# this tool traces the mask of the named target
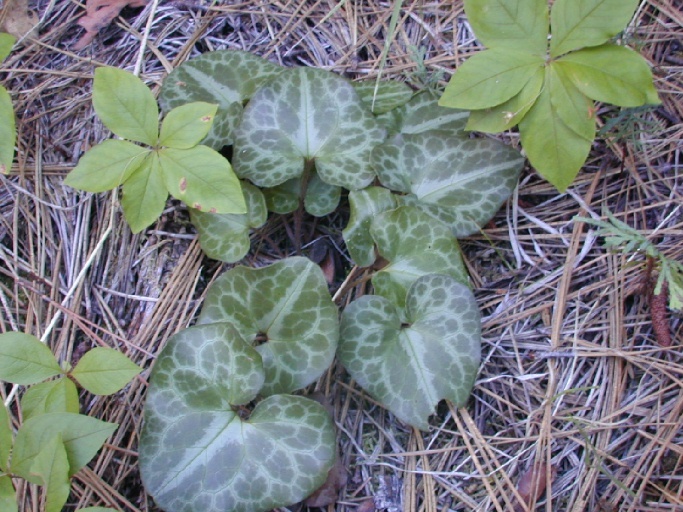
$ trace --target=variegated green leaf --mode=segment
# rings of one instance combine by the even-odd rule
[[[631,19],[640,0],[555,0],[551,10],[551,18],[552,36],[550,42],[550,55],[554,58],[576,49],[601,45],[623,30]]]
[[[545,62],[542,56],[519,51],[497,48],[483,51],[472,56],[459,67],[449,82],[439,102],[440,106],[472,110],[490,108],[501,104],[518,94],[531,77],[536,73],[538,68],[542,68]]]
[[[467,123],[466,130],[477,131],[488,133],[498,133],[509,129],[516,125],[526,114],[531,108],[540,94],[544,79],[544,68],[538,68],[536,72],[518,94],[509,100],[500,105],[487,109],[475,110],[470,113]]]
[[[413,282],[421,276],[434,273],[449,275],[465,285],[468,281],[468,274],[463,262],[459,246],[448,227],[417,208],[405,206],[376,215],[371,224],[370,233],[377,247],[379,255],[388,260],[388,264],[377,272],[372,279],[375,294],[385,297],[401,308],[405,306],[406,295]]]
[[[294,178],[274,187],[266,188],[261,189],[264,195],[268,211],[278,214],[285,214],[293,212],[298,208],[300,203],[301,183],[301,178]]]
[[[350,216],[348,224],[343,231],[344,241],[349,252],[356,265],[363,267],[372,265],[376,258],[375,249],[375,243],[370,233],[370,227],[373,220],[379,213],[396,208],[397,204],[394,196],[389,189],[379,187],[369,187],[365,189],[349,192]]]
[[[216,151],[203,144],[187,149],[164,148],[155,153],[164,181],[166,188],[173,196],[193,208],[213,213],[246,213],[246,206],[239,182],[233,171],[229,161]]]
[[[234,161],[235,172],[243,179],[248,179],[259,187],[272,187],[303,175],[306,161],[313,161],[318,175],[326,183],[354,190],[367,186],[375,176],[368,160],[372,148],[384,139],[384,134],[371,114],[364,106],[351,84],[344,79],[326,71],[312,68],[298,68],[287,70],[257,91],[245,109],[242,120],[235,134]]]
[[[405,82],[389,81],[381,81],[368,80],[361,82],[353,82],[353,86],[368,109],[369,109],[375,114],[383,114],[403,105],[409,101],[413,95],[413,91]]]
[[[216,323],[191,327],[173,336],[157,359],[151,377],[144,414],[145,421],[140,442],[140,467],[145,488],[163,509],[203,512],[209,510],[257,512],[291,504],[304,498],[322,483],[334,459],[334,433],[330,418],[320,405],[305,398],[281,395],[271,397],[259,403],[247,419],[242,419],[247,410],[237,408],[255,398],[265,379],[261,358],[257,351],[244,341],[232,324]]]
[[[549,13],[547,0],[465,0],[464,5],[467,17],[478,39],[488,48],[503,48],[519,50],[544,56],[548,47],[547,37],[549,26]]]
[[[208,292],[198,322],[202,324],[218,322],[229,322],[236,327],[244,339],[256,345],[256,350],[261,354],[266,374],[266,381],[261,393],[265,395],[290,392],[303,387],[316,380],[331,365],[338,339],[338,326],[337,309],[330,297],[326,281],[320,268],[305,258],[295,257],[282,260],[268,267],[258,268],[235,267],[224,274],[214,283]]]
[[[628,48],[611,44],[606,44],[596,47],[588,48],[570,53],[556,61],[555,66],[561,68],[572,83],[577,88],[584,94],[594,100],[610,103],[624,107],[634,107],[646,104],[656,104],[661,103],[654,87],[652,73],[645,59],[637,53]]]
[[[423,133],[399,135],[374,150],[373,161],[381,183],[391,189],[408,195],[401,199],[407,203],[417,205],[423,210],[446,223],[456,237],[463,237],[478,231],[498,210],[514,189],[523,164],[523,158],[517,151],[496,140],[488,139],[473,139],[449,136],[441,130]]]
[[[222,50],[205,53],[184,63],[170,73],[163,83],[159,100],[165,112],[189,102],[200,101],[217,104],[218,108],[214,122],[203,143],[217,150],[233,143],[233,132],[239,122],[245,101],[251,98],[258,88],[281,73],[283,68],[262,58],[244,51]]]
[[[210,258],[231,263],[239,261],[248,253],[250,246],[249,230],[261,227],[267,221],[267,212],[265,199],[263,193],[256,187],[247,182],[241,182],[247,208],[247,214],[214,214],[190,209],[190,217],[199,234],[199,242],[204,253]]]
[[[429,426],[428,417],[441,399],[451,400],[458,406],[464,405],[471,391],[480,361],[481,328],[479,312],[475,298],[468,287],[449,276],[430,274],[417,279],[409,289],[404,313],[390,301],[380,296],[364,296],[347,306],[342,315],[340,344],[338,354],[340,360],[352,377],[379,402],[403,421],[415,427],[426,430]]]
[[[322,217],[331,213],[336,209],[339,203],[342,189],[338,186],[329,184],[322,180],[317,172],[312,174],[308,181],[304,201],[304,207],[307,212],[316,217]]]
[[[80,410],[78,391],[73,381],[66,377],[63,377],[58,379],[36,384],[27,389],[21,399],[21,404],[23,419],[24,421],[41,414],[57,412],[67,412],[77,414]]]
[[[406,134],[422,133],[432,130],[444,130],[454,134],[458,134],[464,130],[469,115],[469,111],[443,107],[438,104],[439,98],[433,93],[429,91],[423,91],[416,95],[406,104],[402,107],[398,109],[401,120],[400,132]]]

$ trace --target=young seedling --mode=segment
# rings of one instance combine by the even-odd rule
[[[0,509],[6,512],[18,512],[12,477],[17,477],[44,487],[46,512],[61,512],[70,492],[70,478],[91,460],[117,426],[79,413],[79,401],[75,381],[92,394],[105,395],[116,393],[142,370],[122,354],[114,349],[98,347],[87,352],[73,368],[63,368],[48,348],[36,338],[25,333],[11,332],[0,335],[0,380],[29,387],[22,396],[20,403],[23,421],[15,436],[8,411],[4,404],[0,408]],[[100,507],[92,507],[82,511],[110,510]]]
[[[504,131],[518,124],[522,143],[531,164],[560,191],[564,191],[572,182],[585,161],[595,137],[596,125],[594,100],[629,107],[660,103],[650,69],[645,60],[634,51],[611,41],[629,22],[640,0],[555,0],[550,10],[547,0],[511,0],[503,3],[499,0],[464,0],[465,12],[476,35],[488,49],[471,57],[453,75],[440,101],[440,105],[472,110],[467,129],[492,133]]]
[[[105,141],[89,150],[81,159],[77,167],[70,172],[65,181],[66,185],[92,192],[102,192],[123,185],[122,207],[126,218],[133,232],[139,232],[154,222],[163,211],[169,193],[195,209],[217,213],[246,213],[246,206],[239,182],[227,160],[214,150],[198,143],[208,134],[218,106],[203,102],[193,102],[171,110],[158,128],[159,111],[155,98],[143,82],[133,75],[117,68],[103,67],[95,70],[93,104],[96,112],[107,128],[124,140],[114,139]]]

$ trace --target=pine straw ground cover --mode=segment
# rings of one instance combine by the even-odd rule
[[[428,433],[408,429],[367,398],[337,365],[314,387],[333,404],[342,461],[349,478],[332,510],[440,511],[444,510],[657,511],[683,510],[683,358],[680,316],[671,315],[672,348],[661,348],[654,337],[647,301],[642,292],[644,261],[640,255],[610,252],[588,226],[574,220],[577,215],[599,217],[605,209],[646,234],[671,259],[683,258],[682,175],[683,95],[683,17],[680,0],[643,0],[628,33],[629,40],[651,63],[663,103],[659,108],[630,112],[597,142],[583,172],[567,193],[559,194],[530,171],[524,173],[518,191],[481,234],[462,241],[482,312],[484,331],[483,361],[472,399],[463,410],[442,403]],[[93,113],[90,100],[92,70],[101,63],[136,71],[157,90],[166,73],[192,55],[221,48],[245,49],[285,65],[319,66],[355,79],[404,78],[416,86],[445,77],[469,55],[479,50],[463,15],[462,2],[403,1],[395,31],[389,32],[393,3],[380,1],[270,0],[243,2],[150,2],[145,9],[127,9],[83,51],[71,50],[83,31],[75,23],[84,6],[65,0],[37,0],[29,2],[42,21],[39,31],[26,39],[0,68],[12,96],[18,118],[17,164],[0,183],[0,331],[19,330],[39,335],[62,360],[73,361],[93,345],[116,347],[147,370],[115,397],[82,396],[84,412],[121,425],[94,461],[75,476],[69,510],[97,504],[131,512],[157,510],[140,485],[136,451],[149,368],[170,335],[193,322],[207,286],[226,267],[203,257],[183,208],[172,201],[158,224],[139,235],[130,234],[111,195],[85,195],[62,185],[63,178],[86,149],[108,136]],[[253,236],[252,251],[242,263],[258,267],[292,254],[286,219],[275,217]],[[21,511],[40,511],[40,492],[17,481]],[[318,223],[317,236],[335,235],[345,221],[342,215]],[[339,305],[364,292],[364,287],[343,285],[335,296]],[[607,128],[619,112],[607,106],[598,112]],[[512,146],[519,144],[514,133],[503,136]],[[18,422],[16,398],[9,403]],[[5,401],[12,388],[0,388]],[[366,271],[352,269],[358,279]]]

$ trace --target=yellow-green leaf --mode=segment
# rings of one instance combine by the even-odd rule
[[[145,159],[142,165],[124,182],[121,203],[126,220],[134,233],[138,233],[150,225],[161,215],[168,197],[168,192],[161,173],[156,153],[151,152]]]
[[[60,374],[62,371],[56,359],[48,347],[32,335],[18,332],[8,332],[0,335],[0,380],[22,385],[30,385]]]
[[[549,27],[549,13],[547,0],[465,0],[464,7],[468,20],[478,39],[488,48],[498,48],[520,50],[544,56],[547,50],[548,43],[547,38]]]
[[[159,141],[160,145],[180,149],[187,149],[197,145],[208,133],[212,125],[218,106],[214,104],[203,102],[193,102],[175,108],[170,111],[162,122]]]
[[[71,187],[95,193],[106,191],[117,187],[127,180],[142,164],[150,151],[127,141],[111,139],[94,146],[81,157],[78,164],[67,176],[64,183]]]
[[[487,109],[475,110],[471,112],[466,126],[466,130],[490,133],[496,133],[504,131],[513,127],[522,119],[533,105],[540,94],[544,79],[544,68],[538,68],[536,72],[518,94],[509,100],[500,105]]]
[[[101,67],[96,70],[94,75],[93,96],[93,105],[97,114],[105,125],[115,134],[121,137],[153,146],[157,144],[158,134],[158,121],[159,113],[156,101],[151,91],[138,77],[121,69],[110,67]]]
[[[0,85],[0,173],[5,174],[9,174],[12,164],[14,156],[14,148],[16,137],[16,133],[15,120],[13,106],[10,95],[4,87]]]
[[[560,191],[564,191],[572,182],[580,170],[588,155],[592,142],[581,136],[564,122],[560,117],[557,110],[553,106],[553,73],[547,71],[544,86],[538,99],[519,125],[521,141],[530,162],[535,169]]]
[[[469,58],[454,74],[439,101],[440,106],[459,108],[472,110],[489,108],[503,103],[518,94],[530,79],[544,64],[544,59],[537,55],[517,51],[498,49],[490,49],[477,54]]]
[[[550,43],[550,51],[551,57],[557,57],[570,51],[586,47],[597,46],[606,42],[624,29],[629,22],[640,0],[555,0],[551,10],[551,19],[552,35]]]
[[[235,175],[229,162],[219,153],[206,146],[200,145],[189,149],[165,148],[157,152],[159,164],[167,190],[177,199],[181,200],[191,207],[205,212],[242,214],[247,212],[246,205],[239,181]]]
[[[71,374],[83,388],[96,395],[108,395],[118,392],[143,370],[120,352],[111,348],[103,347],[96,347],[86,353],[80,360]]]
[[[15,42],[16,42],[16,38],[10,34],[2,32],[0,35],[0,62],[4,60],[8,56],[12,49]]]
[[[595,100],[610,103],[624,107],[634,107],[646,104],[656,104],[660,103],[653,81],[652,73],[645,59],[637,53],[628,48],[611,44],[606,44],[601,46],[585,49],[570,53],[557,60],[556,64],[582,93]]]
[[[594,103],[579,90],[574,85],[565,75],[562,68],[558,67],[555,63],[551,63],[546,70],[550,79],[546,86],[550,88],[550,95],[552,107],[562,121],[579,136],[591,142],[595,139],[596,124],[594,112]]]
[[[61,512],[63,507],[67,500],[70,491],[69,470],[69,465],[66,450],[63,442],[61,433],[58,432],[55,436],[51,437],[33,459],[30,471],[32,475],[38,478],[44,487],[45,497],[45,512]]]
[[[16,497],[16,493],[10,475],[0,475],[0,509],[4,512],[18,512]]]
[[[21,406],[24,421],[41,414],[56,412],[62,412],[79,413],[79,405],[78,392],[74,383],[66,377],[63,377],[58,379],[40,383],[32,386],[25,392],[21,399]]]
[[[13,441],[13,434],[11,426],[10,417],[7,409],[4,403],[0,403],[0,472],[8,472],[9,457]]]

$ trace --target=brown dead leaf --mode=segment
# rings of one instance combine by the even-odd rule
[[[310,508],[317,507],[326,507],[337,502],[339,498],[340,490],[346,485],[348,478],[348,474],[344,466],[339,457],[337,457],[337,461],[328,473],[327,480],[321,487],[305,500],[305,505]]]
[[[0,11],[0,32],[6,32],[12,35],[19,40],[29,35],[36,30],[39,22],[39,18],[35,12],[31,11],[28,7],[28,0],[6,0]]]
[[[81,50],[90,44],[99,31],[109,25],[119,14],[122,9],[127,6],[134,7],[143,7],[147,4],[149,0],[88,0],[86,4],[86,14],[78,20],[78,24],[85,28],[86,32],[74,46],[74,50]]]
[[[548,483],[547,479],[548,473],[548,467],[546,463],[538,463],[530,467],[521,477],[516,488],[523,500],[524,505],[518,504],[515,508],[515,512],[522,512],[527,509],[541,497],[545,490]],[[556,477],[556,467],[550,466],[550,483]]]

